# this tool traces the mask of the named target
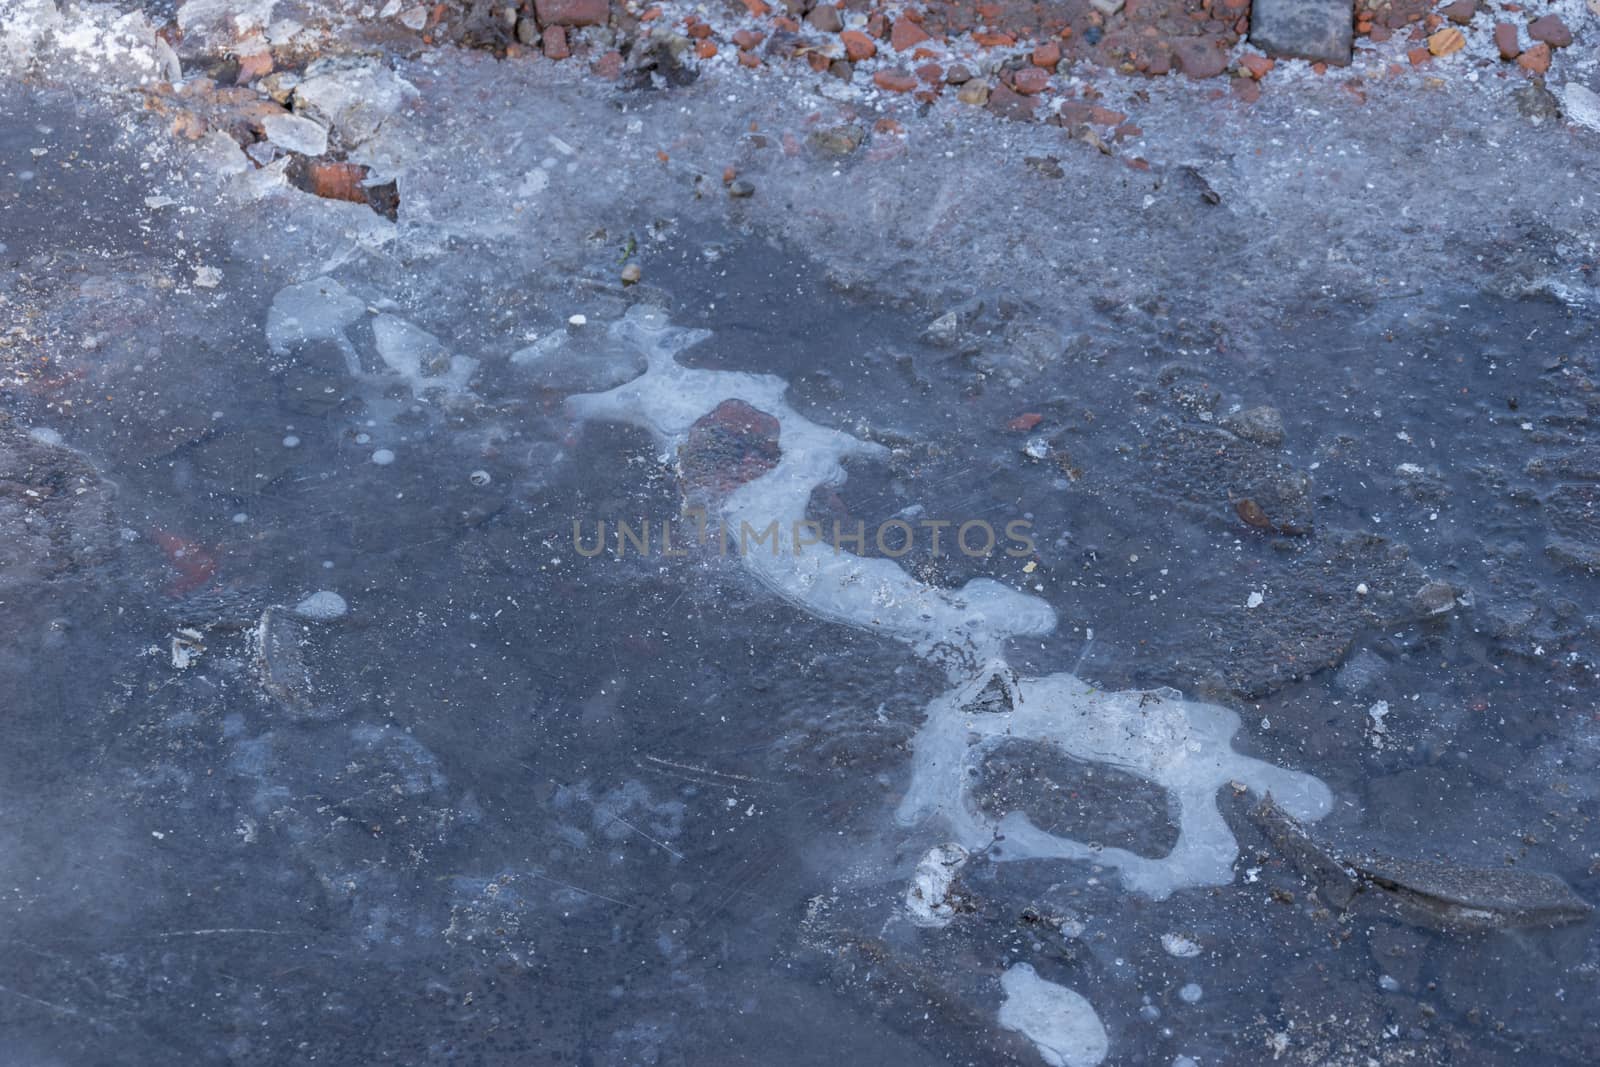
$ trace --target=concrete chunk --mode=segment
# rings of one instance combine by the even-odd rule
[[[1337,65],[1349,65],[1352,53],[1352,6],[1350,0],[1255,0],[1252,7],[1249,41],[1268,55],[1322,60]]]

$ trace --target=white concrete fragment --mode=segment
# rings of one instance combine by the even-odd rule
[[[1090,1003],[1075,991],[1039,977],[1031,965],[1019,962],[1002,974],[1001,982],[1005,995],[999,1014],[999,1022],[1003,1028],[1017,1032],[1032,1041],[1044,1062],[1052,1067],[1094,1067],[1104,1060],[1109,1050],[1109,1039],[1102,1023]]]
[[[1576,82],[1567,82],[1562,89],[1563,110],[1570,121],[1576,124],[1600,132],[1600,95]]]

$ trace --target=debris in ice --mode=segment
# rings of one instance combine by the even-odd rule
[[[328,150],[328,133],[326,128],[304,117],[288,113],[273,113],[262,116],[261,125],[268,139],[281,148],[308,156],[320,156]]]
[[[489,485],[492,481],[492,475],[486,470],[479,469],[471,472],[468,476],[469,483],[477,487],[483,487]]]
[[[1254,609],[1260,607],[1264,602],[1264,595],[1259,591],[1252,591],[1248,596],[1245,605],[1247,609]]]
[[[304,636],[304,627],[287,615],[282,607],[270,606],[264,611],[252,636],[258,678],[264,692],[285,710],[297,717],[316,717],[311,675],[303,657],[301,646]]]
[[[1201,946],[1191,938],[1177,933],[1168,933],[1162,935],[1160,940],[1164,950],[1171,956],[1179,958],[1191,958],[1197,956],[1201,950]]]
[[[1313,840],[1300,824],[1276,806],[1269,795],[1250,814],[1272,842],[1330,906],[1344,910],[1358,908],[1430,927],[1451,930],[1476,930],[1555,925],[1587,919],[1594,909],[1557,876],[1514,868],[1476,868],[1433,860],[1413,860],[1375,854],[1353,855],[1341,859],[1334,851]]]
[[[177,631],[173,637],[170,645],[171,663],[175,669],[184,670],[193,665],[204,652],[203,635],[198,631],[191,628],[184,628]]]
[[[923,927],[942,928],[954,920],[960,901],[952,892],[953,882],[970,858],[970,851],[957,844],[944,844],[930,849],[919,862],[905,895],[906,908],[915,924]]]
[[[301,617],[318,621],[330,621],[344,616],[348,611],[347,601],[335,591],[321,590],[304,597],[294,608],[294,612]]]
[[[204,288],[214,288],[220,285],[223,276],[221,270],[213,266],[202,266],[195,269],[194,285]]]
[[[999,1014],[999,1022],[1003,1028],[1017,1032],[1032,1041],[1044,1062],[1054,1067],[1093,1067],[1104,1061],[1109,1049],[1109,1041],[1103,1025],[1089,1002],[1073,990],[1040,978],[1031,965],[1018,962],[1002,974],[1001,983],[1005,996]]]
[[[1368,712],[1371,722],[1372,742],[1374,747],[1383,748],[1383,742],[1388,733],[1385,721],[1391,710],[1387,701],[1379,700],[1369,707]]]

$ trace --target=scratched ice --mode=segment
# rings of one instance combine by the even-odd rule
[[[572,396],[568,407],[577,418],[621,420],[646,428],[670,454],[686,441],[692,425],[726,399],[737,398],[776,418],[782,457],[774,468],[728,495],[720,517],[727,528],[763,528],[775,520],[780,534],[776,552],[750,551],[741,560],[764,587],[816,616],[896,637],[947,668],[954,687],[929,705],[925,721],[915,739],[911,781],[897,817],[903,826],[940,818],[960,845],[998,860],[1089,860],[1118,870],[1127,888],[1160,899],[1180,888],[1230,883],[1238,846],[1216,807],[1215,792],[1232,779],[1273,796],[1301,819],[1318,819],[1330,809],[1331,793],[1320,780],[1239,754],[1230,745],[1240,719],[1225,707],[1188,700],[1172,690],[1103,692],[1068,672],[1033,678],[1016,678],[1001,656],[1009,638],[1050,633],[1057,620],[1047,602],[982,578],[953,591],[922,584],[891,560],[815,549],[803,535],[806,504],[814,488],[842,483],[845,457],[878,457],[882,448],[800,417],[785,400],[786,383],[775,376],[688,368],[675,355],[709,336],[703,331],[674,328],[660,310],[640,307],[610,327],[613,343],[641,350],[647,361],[646,373],[609,391]],[[1114,766],[1164,787],[1178,803],[1179,837],[1169,855],[1153,859],[1119,849],[1103,849],[1041,830],[1018,811],[996,820],[978,810],[968,793],[969,772],[992,746],[1009,737],[1055,745],[1075,759]],[[968,710],[982,690],[997,678],[1006,691],[1008,711]]]

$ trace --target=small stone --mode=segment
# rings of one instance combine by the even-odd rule
[[[963,85],[972,79],[974,73],[966,66],[958,63],[950,66],[946,72],[945,79],[948,84],[955,85]]]
[[[835,59],[829,64],[828,73],[832,76],[847,83],[853,79],[854,65],[846,59]]]
[[[853,62],[859,62],[872,57],[876,54],[877,48],[876,43],[864,33],[854,30],[842,32],[839,38],[845,49],[847,59]]]
[[[808,142],[812,148],[826,155],[845,156],[855,151],[865,141],[865,131],[861,126],[853,124],[843,124],[814,130],[808,137]]]
[[[1535,75],[1543,75],[1548,72],[1551,60],[1551,49],[1547,43],[1540,42],[1533,45],[1519,55],[1517,62],[1518,66],[1529,73]]]
[[[638,283],[642,276],[642,269],[638,263],[629,263],[625,265],[620,273],[620,280],[626,285],[630,285]]]
[[[956,97],[961,103],[981,107],[987,104],[989,93],[987,84],[980,80],[970,80],[963,84]]]
[[[1275,447],[1281,445],[1285,438],[1285,430],[1280,412],[1271,406],[1261,405],[1228,416],[1222,420],[1222,426],[1240,437],[1264,446]]]
[[[1572,34],[1560,17],[1554,14],[1549,14],[1536,19],[1528,25],[1528,33],[1533,40],[1545,43],[1554,48],[1561,48],[1569,46],[1573,40]]]
[[[1452,27],[1447,27],[1437,31],[1428,37],[1426,42],[1428,50],[1433,56],[1440,57],[1451,55],[1464,49],[1466,43],[1465,38],[1461,31]]]
[[[1201,79],[1216,76],[1225,70],[1228,60],[1226,52],[1222,51],[1212,40],[1203,38],[1186,38],[1174,44],[1174,53],[1179,69],[1190,78]]]
[[[740,178],[731,182],[728,187],[729,195],[734,198],[742,199],[752,197],[755,191],[755,187],[750,181]]]
[[[1050,41],[1036,47],[1030,55],[1030,60],[1034,66],[1053,71],[1060,62],[1062,57],[1060,45],[1055,41]]]
[[[703,60],[714,58],[718,53],[718,46],[710,40],[702,39],[695,42],[695,53],[698,58]]]
[[[557,60],[568,58],[571,54],[567,38],[567,31],[564,26],[556,25],[548,25],[542,35],[543,51],[547,58]]]
[[[1351,0],[1253,0],[1248,35],[1251,44],[1268,55],[1320,60],[1342,66],[1350,64],[1353,30]]]
[[[1513,92],[1513,98],[1520,113],[1537,125],[1548,120],[1558,120],[1561,116],[1560,107],[1554,95],[1541,85],[1534,84],[1525,86]]]
[[[1049,71],[1036,67],[1028,67],[1017,71],[1014,76],[1013,84],[1016,92],[1025,95],[1034,95],[1044,91],[1049,85],[1050,75]]]
[[[1125,0],[1091,0],[1091,6],[1102,15],[1108,18],[1117,14],[1125,7]]]
[[[1501,58],[1505,61],[1515,60],[1521,51],[1517,27],[1513,23],[1501,22],[1494,26],[1493,37]]]
[[[515,35],[518,42],[526,46],[532,47],[540,43],[540,32],[536,21],[532,18],[519,18],[515,27]]]
[[[990,92],[987,107],[991,113],[1003,118],[1015,121],[1025,121],[1031,119],[1039,101],[1035,96],[1020,94],[1002,84],[993,87]]]
[[[843,28],[843,22],[836,6],[829,4],[822,4],[815,7],[806,17],[806,22],[814,28],[824,33],[839,33]]]
[[[552,26],[575,27],[604,24],[609,18],[609,0],[535,0],[534,5],[539,24],[547,28]]]
[[[1460,25],[1466,25],[1471,22],[1476,12],[1476,0],[1456,0],[1441,9],[1440,13],[1454,23]]]
[[[732,40],[741,50],[751,50],[758,46],[766,36],[761,32],[749,29],[741,29],[733,35]]]
[[[920,44],[929,40],[931,36],[918,25],[906,18],[902,17],[895,20],[890,37],[892,46],[898,51],[903,52],[912,50]]]
[[[366,204],[367,198],[361,183],[367,175],[367,167],[355,163],[314,161],[308,164],[305,173],[308,191],[320,197]]]
[[[1272,70],[1275,64],[1273,60],[1254,53],[1246,53],[1239,59],[1239,65],[1251,78],[1259,80]]]
[[[274,66],[274,60],[272,54],[266,50],[239,57],[239,71],[236,77],[236,84],[243,85],[247,84],[270,73]]]
[[[901,68],[893,68],[875,72],[873,79],[875,85],[884,90],[894,92],[910,92],[916,89],[918,85],[918,78]]]
[[[1413,605],[1420,614],[1430,617],[1447,614],[1457,606],[1457,599],[1455,591],[1449,584],[1438,581],[1430,581],[1420,588],[1413,596]]]

